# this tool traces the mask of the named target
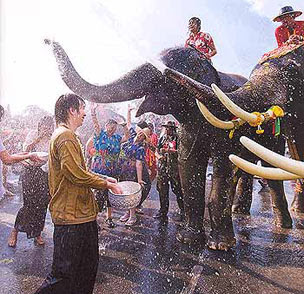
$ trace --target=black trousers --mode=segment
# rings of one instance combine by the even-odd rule
[[[41,232],[43,231],[47,209],[50,198],[48,186],[48,176],[40,167],[30,166],[25,168],[21,178],[22,180],[23,204],[22,208],[18,212],[15,223],[15,229],[21,232],[26,232],[28,238],[32,238],[40,236]]]
[[[183,197],[180,180],[178,172],[174,173],[174,175],[170,175],[165,172],[159,172],[157,179],[157,189],[159,193],[160,203],[160,212],[166,215],[167,215],[169,208],[169,185],[171,185],[171,188],[174,194],[176,195],[177,201],[178,206],[181,211],[184,211]]]
[[[96,190],[96,192],[95,197],[98,205],[99,211],[100,212],[102,212],[103,209],[105,204],[106,204],[106,208],[110,208],[111,206],[111,205],[108,199],[108,190]]]
[[[46,294],[50,293],[61,294],[89,294],[93,292],[94,285],[97,272],[99,258],[98,243],[98,234],[96,221],[74,225],[55,225],[53,238],[54,240],[54,248],[52,269],[51,273],[46,279],[40,288],[36,292],[36,294]]]

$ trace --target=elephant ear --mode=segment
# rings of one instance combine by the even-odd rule
[[[136,117],[140,116],[145,113],[150,112],[152,112],[159,115],[165,115],[172,112],[170,112],[170,108],[168,104],[169,99],[165,95],[153,94],[147,94],[144,100],[139,107],[136,114]]]

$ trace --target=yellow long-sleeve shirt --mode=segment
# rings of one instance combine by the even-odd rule
[[[50,141],[49,160],[49,186],[51,197],[50,206],[50,210],[53,222],[60,225],[67,224],[79,224],[92,221],[96,219],[98,208],[91,188],[100,189],[107,189],[107,183],[104,179],[88,171],[85,162],[81,146],[76,134],[65,125],[60,125],[54,132]]]

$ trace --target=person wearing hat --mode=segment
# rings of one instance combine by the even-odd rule
[[[120,169],[119,176],[119,181],[134,181],[139,183],[142,187],[142,195],[141,200],[137,208],[140,208],[142,204],[145,200],[150,192],[151,186],[148,169],[146,165],[145,158],[145,142],[149,142],[151,133],[150,129],[147,127],[141,128],[137,125],[136,132],[134,128],[129,129],[130,136],[127,142],[121,145],[121,151],[120,151],[118,164]],[[126,226],[133,226],[137,222],[136,213],[136,207],[127,211],[120,219],[120,221],[125,223]]]
[[[157,214],[152,217],[159,219],[166,219],[168,214],[169,206],[169,188],[170,184],[173,192],[177,198],[177,203],[180,210],[180,220],[182,220],[184,215],[184,210],[183,197],[178,167],[177,146],[178,148],[178,137],[176,131],[176,125],[174,121],[168,121],[167,124],[162,125],[165,129],[165,134],[160,137],[157,149],[158,165],[157,188],[159,194],[160,202],[160,208]]]
[[[192,17],[189,21],[188,27],[189,31],[189,36],[185,43],[185,47],[191,47],[197,50],[203,58],[209,60],[207,61],[211,61],[211,57],[213,57],[217,52],[212,37],[207,33],[201,31],[201,20],[197,17]]]
[[[286,6],[281,8],[279,15],[274,18],[273,21],[283,23],[278,27],[276,28],[275,32],[275,36],[279,47],[289,43],[296,43],[304,41],[304,21],[297,21],[294,19],[303,13],[300,11],[296,11],[290,6]]]

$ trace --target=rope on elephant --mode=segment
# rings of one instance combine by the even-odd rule
[[[256,133],[258,134],[262,134],[265,132],[264,131],[261,127],[262,124],[271,120],[275,121],[274,122],[274,133],[273,131],[274,136],[276,136],[280,135],[281,128],[280,126],[280,122],[281,118],[285,115],[284,110],[279,106],[275,105],[271,107],[267,110],[268,111],[262,113],[258,112],[252,112],[256,117],[256,121],[252,122],[248,122],[249,125],[253,127],[257,127]],[[244,120],[234,119],[231,121],[233,122],[235,127],[229,131],[229,138],[232,139],[235,131],[246,122],[242,121]]]
[[[260,60],[259,63],[259,64],[263,65],[262,64],[271,59],[275,59],[283,56],[299,48],[304,45],[304,42],[300,42],[299,44],[287,44],[281,47],[275,49],[269,52],[264,54]]]

